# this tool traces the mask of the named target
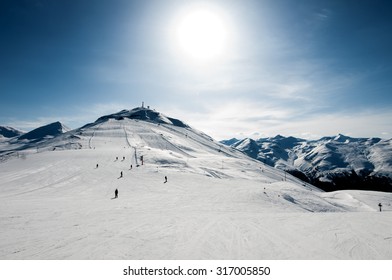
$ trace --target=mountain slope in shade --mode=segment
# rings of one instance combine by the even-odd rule
[[[70,130],[70,129],[60,122],[55,122],[44,126],[42,126],[24,134],[18,137],[19,140],[33,140],[38,141],[48,137],[53,137],[64,133]]]
[[[0,126],[0,137],[3,136],[1,137],[7,138],[11,138],[22,135],[24,132],[14,128],[6,126]]]
[[[234,144],[239,141],[240,141],[240,140],[236,138],[231,138],[233,139],[225,140],[220,141],[221,143],[225,145],[230,146]]]

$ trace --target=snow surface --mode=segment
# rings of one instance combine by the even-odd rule
[[[0,163],[0,259],[392,259],[391,193],[355,191],[324,192],[293,177],[250,158],[234,149],[223,146],[204,134],[189,127],[127,118],[116,119],[108,118],[48,140],[38,148],[31,146],[19,151]],[[383,212],[378,212],[378,202],[384,203]],[[113,199],[115,188],[119,189],[119,198]],[[144,164],[139,160],[142,154],[144,158]],[[169,179],[164,184],[164,176]]]

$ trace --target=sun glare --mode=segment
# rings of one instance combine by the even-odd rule
[[[199,62],[206,62],[220,56],[224,53],[226,45],[226,33],[227,33],[223,19],[218,13],[205,9],[193,10],[185,14],[178,20],[176,28],[176,37],[177,43],[181,51],[189,57]]]

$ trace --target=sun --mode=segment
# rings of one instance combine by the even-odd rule
[[[190,11],[179,18],[176,29],[176,37],[177,43],[181,52],[188,56],[188,57],[200,62],[204,62],[209,61],[220,56],[224,53],[226,45],[227,30],[222,17],[216,12],[206,9],[200,9],[191,11]]]

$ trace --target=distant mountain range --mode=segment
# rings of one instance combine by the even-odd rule
[[[378,138],[353,138],[341,134],[331,137],[324,137],[318,140],[308,140],[292,137],[286,137],[279,135],[268,138],[262,138],[255,140],[248,138],[240,140],[234,138],[229,140],[221,141],[222,143],[236,148],[245,153],[249,156],[273,167],[286,171],[299,178],[327,191],[346,189],[360,189],[365,190],[392,191],[392,139],[386,140]]]

